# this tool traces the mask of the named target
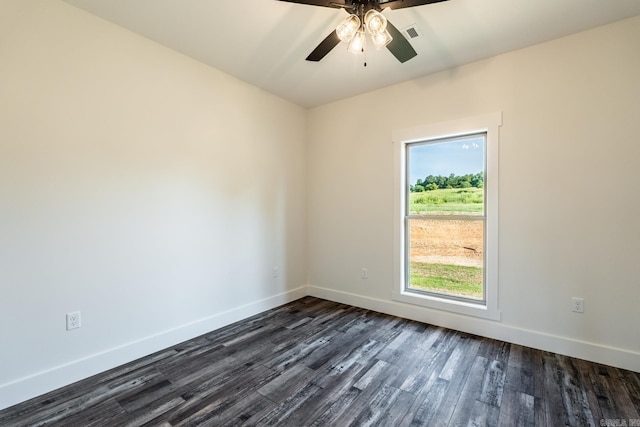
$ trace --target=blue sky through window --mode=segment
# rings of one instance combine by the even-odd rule
[[[465,137],[444,142],[420,144],[410,146],[409,184],[415,184],[418,178],[423,179],[428,175],[441,176],[448,176],[452,173],[456,175],[475,174],[484,171],[484,137],[479,135],[474,137]]]

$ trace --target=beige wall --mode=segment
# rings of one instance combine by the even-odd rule
[[[46,390],[146,354],[305,294],[306,279],[305,110],[61,2],[48,0],[0,1],[0,277],[0,407]],[[65,312],[82,310],[82,329],[65,332]],[[272,267],[279,266],[280,277],[272,278]]]
[[[640,370],[640,309],[640,249],[640,193],[637,189],[640,154],[640,18],[634,18],[310,110],[309,118],[308,177],[308,263],[311,294],[567,354]],[[391,300],[393,276],[393,213],[394,153],[390,135],[397,130],[502,111],[504,123],[500,130],[499,295],[502,322],[487,321],[396,303]],[[575,314],[570,309],[572,295],[585,298],[585,314]],[[369,268],[369,279],[360,279],[360,268]]]

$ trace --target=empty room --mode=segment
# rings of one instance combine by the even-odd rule
[[[640,193],[637,189],[640,155],[640,0],[241,0],[0,0],[0,426],[203,426],[244,425],[327,426],[494,425],[509,426],[640,426]]]

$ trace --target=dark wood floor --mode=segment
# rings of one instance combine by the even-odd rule
[[[640,374],[424,324],[310,297],[306,297],[131,363],[15,406],[0,412],[0,426],[60,425],[65,426],[217,426],[250,425],[318,426],[412,425],[597,426],[609,424],[640,425]]]

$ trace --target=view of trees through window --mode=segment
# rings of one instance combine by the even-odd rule
[[[407,203],[405,215],[408,247],[406,289],[421,292],[433,293],[457,299],[484,301],[484,264],[485,196],[484,192],[485,176],[485,134],[407,144]]]

